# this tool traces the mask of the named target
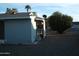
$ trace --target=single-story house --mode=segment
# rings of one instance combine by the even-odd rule
[[[7,13],[9,14],[6,13],[0,14],[0,43],[15,44],[33,44],[37,41],[39,41],[41,37],[40,38],[40,33],[38,32],[42,32],[44,38],[46,36],[45,31],[45,20],[42,18],[38,17],[36,13],[34,12],[27,12],[29,13],[25,12],[20,12],[22,13],[17,13],[11,14]],[[39,23],[37,22],[40,22],[42,26],[42,28],[39,28],[37,24]]]
[[[73,22],[72,24],[71,31],[75,32],[79,32],[79,22]]]
[[[79,32],[79,22],[72,22],[72,27],[67,31],[74,32]]]

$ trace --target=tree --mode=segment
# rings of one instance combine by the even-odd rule
[[[43,16],[46,21],[47,16],[48,15],[43,15]]]
[[[25,10],[26,8],[28,13],[30,9],[31,11],[31,6],[30,5],[26,5],[25,8]]]
[[[50,17],[49,15],[48,20],[49,26],[50,26],[52,30],[59,32],[57,33],[62,33],[66,30],[72,26],[72,22],[73,18],[71,16],[65,15],[57,11],[58,12],[54,12]]]

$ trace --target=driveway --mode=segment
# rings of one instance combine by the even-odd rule
[[[57,34],[56,32],[50,31],[47,35],[46,39],[42,39],[37,45],[1,45],[0,48],[0,52],[4,52],[3,53],[5,52],[9,54],[0,54],[0,55],[4,55],[19,56],[79,56],[79,32],[68,32],[64,34]]]

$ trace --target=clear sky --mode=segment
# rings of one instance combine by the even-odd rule
[[[58,11],[64,14],[65,14],[69,15],[73,17],[73,21],[79,21],[79,4],[75,4],[63,3],[0,3],[0,13],[4,13],[6,10],[6,8],[17,8],[18,12],[26,12],[25,6],[28,5],[30,5],[32,9],[33,12],[37,12],[38,16],[42,17],[43,14],[47,14],[45,15],[50,16],[53,12]]]

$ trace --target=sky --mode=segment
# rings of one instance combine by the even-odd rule
[[[6,8],[17,8],[18,12],[26,12],[25,6],[28,5],[30,5],[32,9],[33,12],[36,12],[39,17],[42,17],[42,15],[46,14],[48,17],[53,13],[57,11],[58,11],[62,13],[73,17],[73,21],[76,22],[78,21],[79,23],[79,3],[72,4],[70,3],[0,3],[0,13],[5,13],[6,12]]]

